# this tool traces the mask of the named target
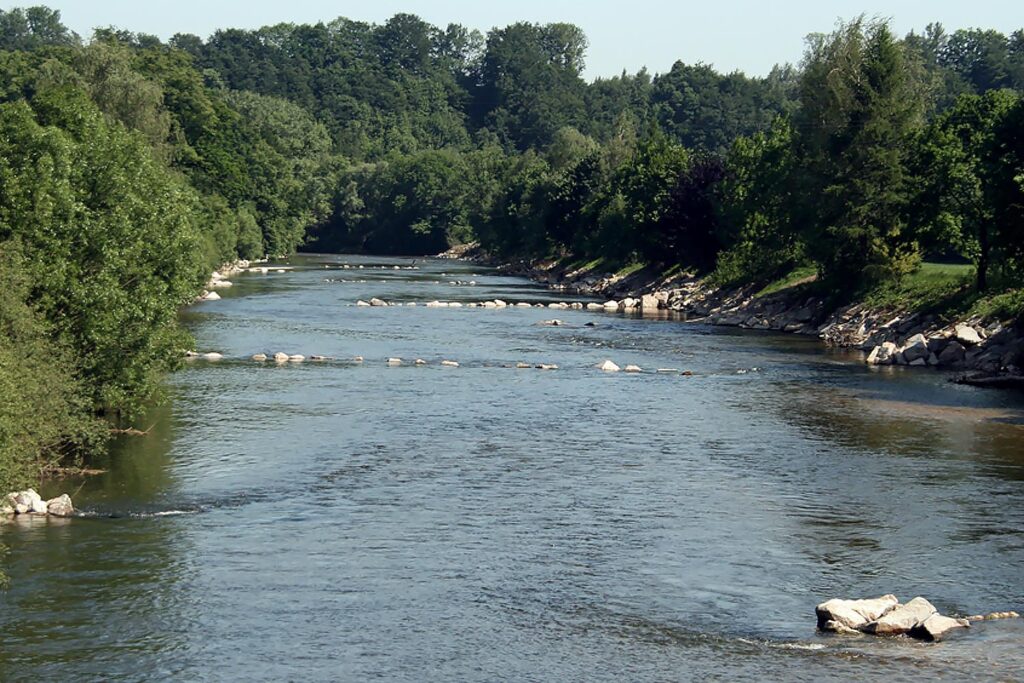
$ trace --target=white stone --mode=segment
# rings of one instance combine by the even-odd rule
[[[973,346],[981,343],[982,339],[978,332],[971,326],[964,324],[958,324],[955,328],[954,333],[957,341],[964,346]]]
[[[202,355],[202,358],[209,361],[218,361],[223,359],[224,357],[221,353],[212,352],[210,353],[206,353]]]
[[[895,635],[907,633],[917,626],[923,623],[938,612],[929,601],[921,597],[917,597],[906,604],[898,607],[860,628],[866,632],[878,635]]]
[[[289,361],[290,357],[287,353],[279,352],[274,354],[274,360],[279,363],[284,363]]]
[[[356,306],[359,307],[369,307],[372,305],[371,304],[365,301],[360,300],[356,302]]]
[[[604,310],[605,307],[603,305],[595,303],[589,303],[586,305],[586,309],[592,311],[597,311]]]
[[[629,373],[639,373],[643,372],[641,367],[631,364],[625,367],[623,371]]]
[[[820,604],[816,607],[816,612],[819,629],[827,630],[828,622],[834,622],[852,629],[858,629],[878,619],[896,608],[899,604],[898,600],[895,595],[890,594],[879,598],[854,600],[833,599]]]
[[[454,367],[456,368],[460,366],[458,362],[453,361],[449,360],[446,360],[442,361],[441,365],[447,367]]]
[[[381,299],[377,298],[372,298],[369,303],[373,307],[387,307],[389,304],[385,301]]]
[[[956,619],[936,613],[910,630],[910,636],[928,641],[936,641],[940,640],[952,631],[970,627],[970,622],[965,619]]]
[[[500,308],[505,308],[508,306],[507,302],[500,300],[494,300],[494,303],[495,307]]]
[[[387,364],[393,366],[401,365],[403,361],[399,358],[388,358],[386,361]]]
[[[66,493],[62,495],[52,499],[46,503],[46,510],[49,514],[60,517],[67,517],[73,515],[74,509],[71,499]]]
[[[253,355],[252,358],[253,361],[264,362],[268,360],[267,354],[259,353]]]
[[[305,361],[305,355],[295,354],[288,357],[289,362],[293,362],[300,363]]]
[[[201,298],[205,301],[217,301],[221,300],[221,296],[216,292],[210,291]]]
[[[622,369],[611,360],[606,360],[597,366],[600,370],[607,372],[618,372]]]
[[[619,310],[619,302],[613,300],[609,300],[603,304],[602,308],[606,310]]]

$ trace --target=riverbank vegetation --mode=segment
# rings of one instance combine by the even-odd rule
[[[614,270],[647,267],[706,275],[723,284],[756,284],[769,289],[803,281],[838,300],[874,296],[904,297],[911,305],[949,287],[948,303],[1019,311],[1024,252],[1024,36],[972,28],[949,33],[938,24],[900,39],[882,22],[859,18],[810,39],[801,65],[780,65],[763,77],[718,73],[711,65],[678,63],[662,75],[643,71],[587,82],[583,77],[587,38],[575,25],[518,23],[483,34],[459,25],[436,27],[405,13],[377,25],[346,20],[218,32],[208,38],[179,34],[166,41],[109,27],[84,40],[62,25],[58,13],[39,7],[0,12],[0,382],[7,398],[0,409],[0,490],[22,483],[45,462],[102,441],[103,417],[131,417],[188,343],[175,318],[219,262],[308,249],[427,255],[473,240],[494,256],[511,259],[557,258]]]

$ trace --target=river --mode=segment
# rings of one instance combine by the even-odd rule
[[[12,585],[1,598],[0,680],[586,681],[1024,679],[1024,625],[1021,620],[986,623],[941,644],[817,635],[813,606],[829,597],[926,596],[943,612],[961,614],[1022,608],[1024,598],[1024,396],[953,386],[942,372],[866,367],[852,356],[825,350],[814,340],[599,312],[425,307],[427,301],[555,301],[557,293],[462,262],[364,257],[300,256],[283,263],[294,270],[242,274],[221,301],[196,305],[183,314],[201,350],[222,352],[223,362],[193,362],[167,380],[163,398],[139,424],[149,436],[120,438],[101,462],[102,476],[51,484],[48,492],[70,491],[84,517],[0,525]],[[278,351],[337,359],[281,365],[248,361],[253,353]],[[592,367],[606,358],[643,367],[643,374],[606,374]],[[362,309],[353,302],[374,297],[421,305]],[[558,370],[514,369],[519,362],[558,364]],[[563,327],[537,324],[558,317]]]

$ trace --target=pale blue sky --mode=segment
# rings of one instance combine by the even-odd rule
[[[898,34],[921,29],[930,21],[940,21],[949,29],[969,27],[993,28],[1008,33],[1024,26],[1024,4],[1019,0],[766,0],[713,0],[700,3],[658,0],[520,0],[513,2],[478,0],[287,0],[33,0],[0,4],[4,9],[41,3],[60,10],[66,24],[85,37],[91,34],[92,27],[113,25],[166,38],[178,32],[193,33],[206,37],[219,27],[253,28],[279,22],[312,23],[341,16],[380,23],[397,12],[411,12],[438,26],[453,22],[484,30],[522,20],[542,22],[565,21],[580,25],[590,38],[587,77],[615,75],[624,68],[632,72],[646,65],[651,72],[665,72],[677,58],[690,63],[704,61],[723,71],[739,69],[753,75],[766,73],[774,63],[797,62],[802,54],[804,35],[831,30],[838,18],[849,18],[862,13],[890,18]]]

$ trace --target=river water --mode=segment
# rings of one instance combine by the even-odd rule
[[[886,680],[1024,679],[1024,623],[988,622],[941,644],[817,635],[813,605],[835,596],[924,595],[945,612],[959,615],[1024,607],[1024,396],[951,386],[940,372],[875,369],[797,337],[710,328],[699,324],[580,311],[425,308],[427,301],[552,301],[558,296],[528,282],[462,263],[364,257],[305,255],[286,262],[294,271],[241,274],[221,301],[197,305],[184,314],[201,350],[225,353],[223,362],[194,362],[168,379],[164,398],[140,424],[150,436],[121,438],[99,464],[107,474],[49,487],[73,492],[84,517],[0,525],[11,587],[1,598],[0,680],[488,681]],[[279,351],[337,359],[279,366],[247,360],[253,353]],[[592,366],[607,358],[647,369],[639,375],[601,373]],[[420,306],[360,309],[353,302],[373,296]],[[558,370],[514,369],[519,362],[558,364]],[[394,355],[408,362],[391,368],[383,360]],[[556,316],[565,326],[538,325]]]

